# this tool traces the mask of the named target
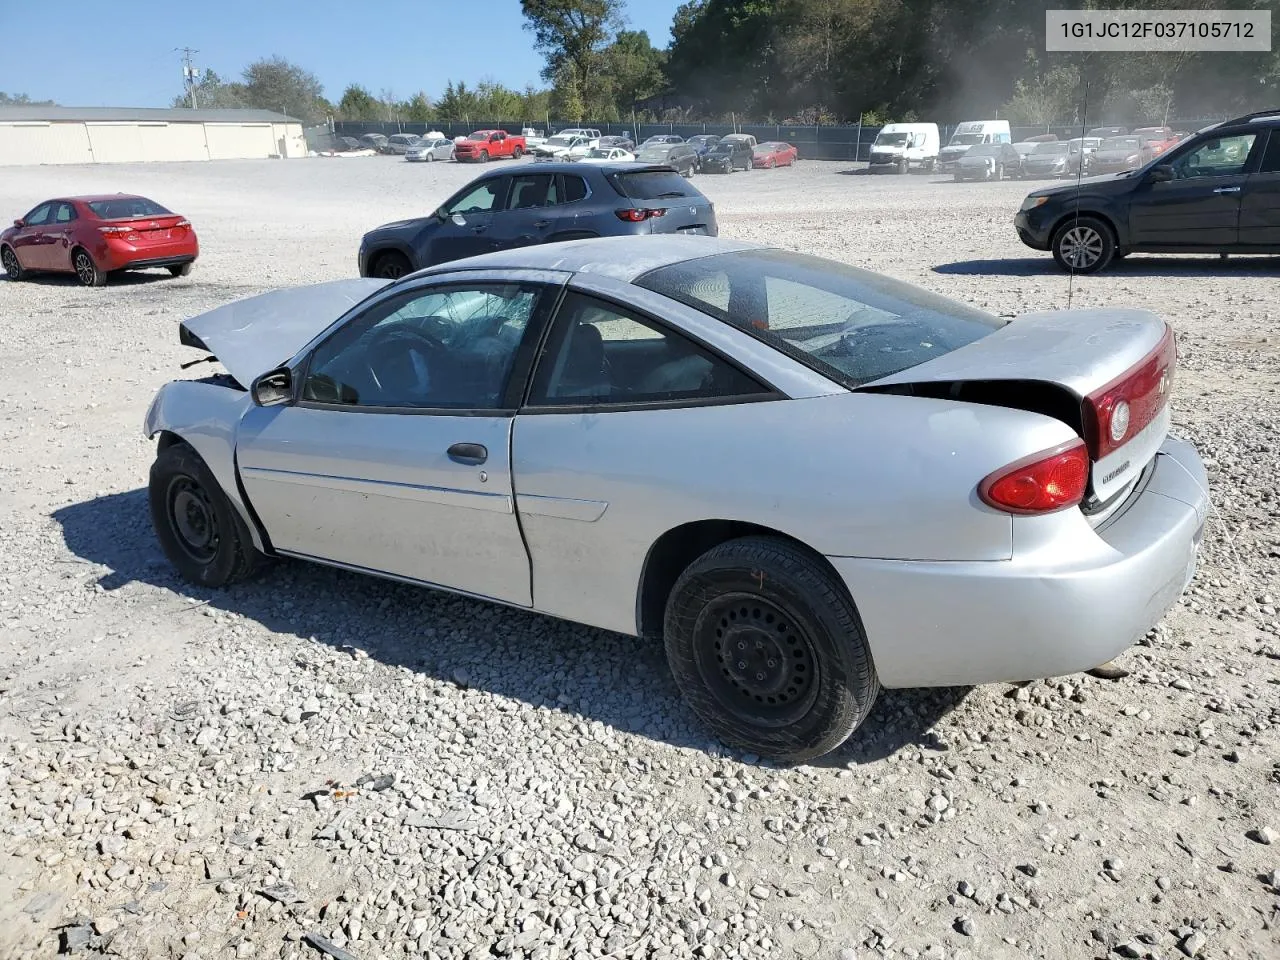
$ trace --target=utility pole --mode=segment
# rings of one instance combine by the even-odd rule
[[[196,85],[200,70],[192,64],[192,55],[200,51],[187,47],[175,48],[175,52],[182,52],[184,68],[183,67],[184,84],[186,88],[191,109],[197,109]]]

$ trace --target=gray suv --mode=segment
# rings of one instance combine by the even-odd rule
[[[482,174],[441,205],[432,215],[383,225],[367,233],[362,239],[358,260],[360,276],[395,278],[422,268],[494,251],[544,243],[617,235],[684,233],[717,236],[718,230],[713,204],[677,170],[667,166],[625,162],[591,165],[568,162],[551,162],[513,171],[508,169]]]

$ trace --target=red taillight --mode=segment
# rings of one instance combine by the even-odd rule
[[[1090,462],[1088,450],[1081,440],[1074,441],[1017,461],[989,475],[979,486],[979,496],[986,504],[1003,511],[1018,514],[1040,514],[1059,510],[1079,504],[1084,496],[1090,476]]]
[[[101,233],[108,234],[125,234],[133,232],[134,228],[127,226],[101,226],[97,228]]]
[[[1157,417],[1168,401],[1176,365],[1176,346],[1172,330],[1166,325],[1165,333],[1157,347],[1133,368],[1085,398],[1084,413],[1085,438],[1094,460],[1100,460],[1122,446],[1148,426]]]
[[[615,212],[619,219],[628,222],[641,222],[653,218],[658,218],[664,216],[666,212],[666,208],[633,208],[631,209],[620,209]]]
[[[177,227],[186,228],[192,226],[189,220],[184,218],[179,220],[174,226]]]

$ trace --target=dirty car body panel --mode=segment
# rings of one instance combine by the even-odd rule
[[[1149,360],[1168,328],[1141,311],[1076,311],[1024,316],[1010,323],[854,268],[729,241],[679,236],[587,240],[504,251],[421,271],[386,286],[324,285],[292,324],[278,315],[282,299],[250,321],[252,301],[184,325],[241,382],[287,370],[292,398],[266,407],[229,388],[178,381],[161,389],[145,429],[190,439],[259,534],[254,541],[285,554],[482,597],[622,633],[649,634],[642,610],[646,571],[659,541],[706,523],[741,525],[798,543],[830,567],[858,609],[881,683],[890,687],[1030,679],[1087,669],[1120,653],[1165,613],[1191,577],[1208,504],[1206,475],[1193,447],[1167,436],[1168,418],[1155,413],[1090,461],[1122,454],[1133,462],[1113,478],[1091,477],[1106,494],[1033,515],[997,508],[986,485],[994,473],[1042,452],[1083,446],[1080,411]],[[526,310],[511,337],[509,371],[488,404],[474,409],[368,406],[313,398],[300,391],[326,347],[373,318],[431,326],[441,319],[403,306],[457,296],[470,305],[485,293]],[[456,329],[452,365],[465,367],[479,347]],[[486,345],[512,323],[510,311],[482,324]],[[730,380],[702,375],[676,386],[695,361]],[[597,379],[570,390],[570,366]],[[573,339],[585,325],[597,330],[579,351]]]

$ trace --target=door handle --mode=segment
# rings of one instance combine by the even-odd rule
[[[1239,186],[1235,186],[1231,187],[1223,187],[1215,188],[1213,192],[1216,194],[1240,193],[1242,188]]]
[[[487,229],[487,225],[480,225],[473,228],[473,232],[477,234],[484,233]]]
[[[548,226],[553,222],[548,219],[542,219],[534,222],[534,226],[540,228]]]
[[[447,449],[447,454],[451,460],[464,465],[479,465],[486,462],[488,454],[487,448],[480,443],[460,442],[452,445]]]

